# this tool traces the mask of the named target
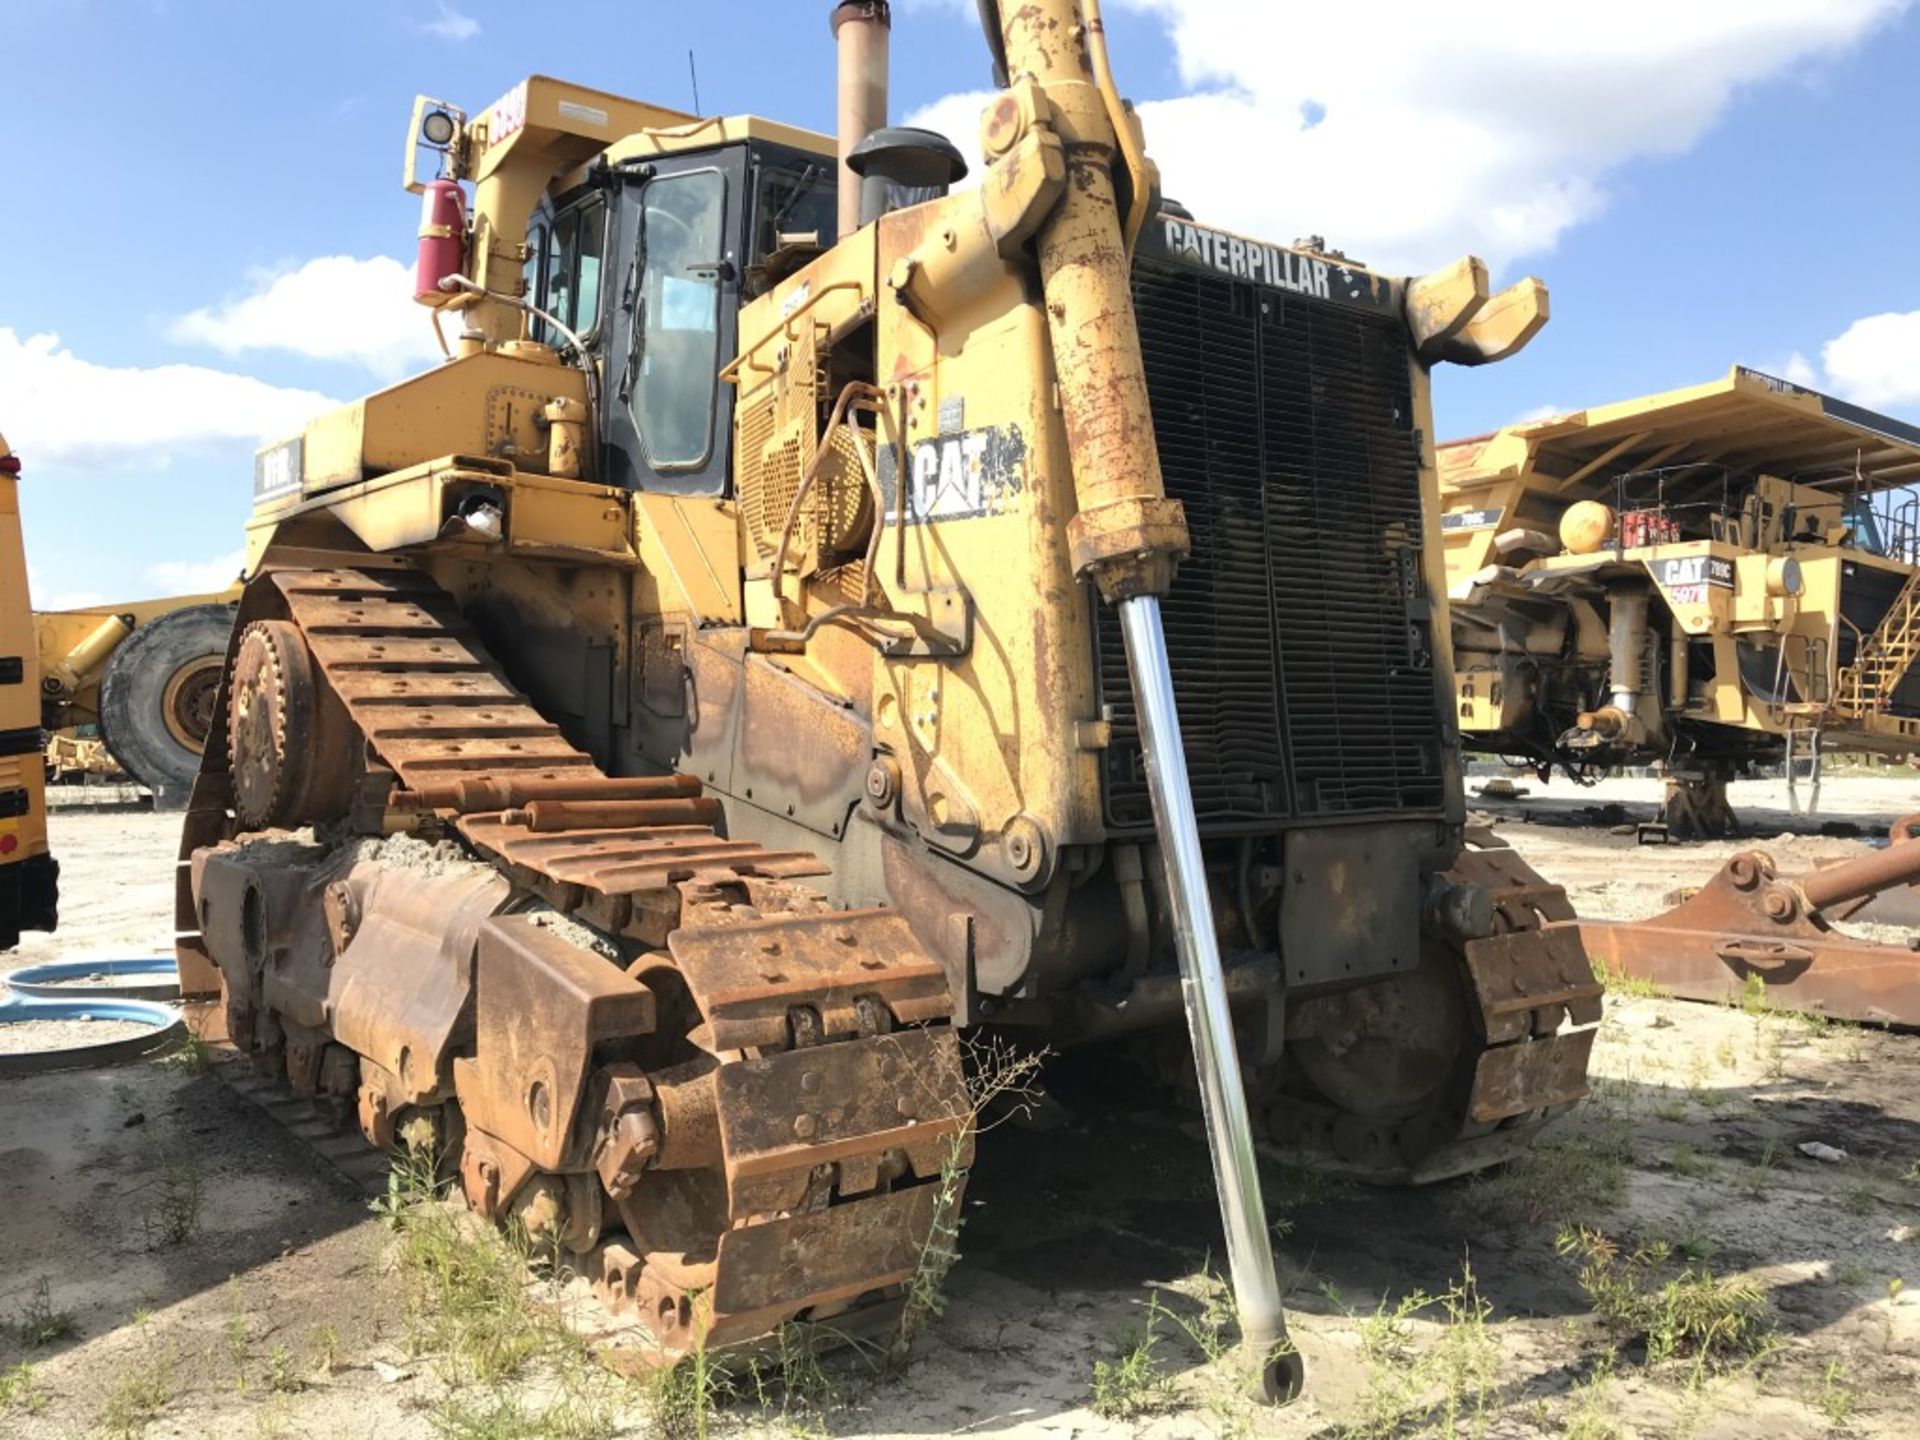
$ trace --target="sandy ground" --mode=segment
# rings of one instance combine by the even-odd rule
[[[904,1436],[1480,1435],[1578,1437],[1912,1436],[1920,1345],[1920,1040],[1904,1036],[1648,998],[1614,997],[1595,1053],[1595,1098],[1558,1125],[1549,1148],[1505,1174],[1416,1193],[1376,1191],[1275,1170],[1269,1177],[1293,1329],[1310,1374],[1306,1398],[1278,1412],[1251,1407],[1205,1351],[1222,1245],[1206,1152],[1192,1121],[1154,1105],[1111,1063],[1056,1068],[1049,1126],[1004,1126],[983,1138],[947,1306],[904,1370],[881,1375],[844,1360],[828,1364],[833,1396],[780,1421],[744,1403],[722,1410],[714,1429]],[[47,1310],[71,1317],[72,1333],[38,1346],[0,1330],[0,1435],[499,1436],[558,1433],[501,1420],[503,1393],[447,1383],[441,1356],[413,1353],[390,1238],[357,1192],[213,1076],[153,1063],[0,1082],[0,1322]],[[1568,1222],[1590,1223],[1625,1247],[1662,1239],[1723,1280],[1751,1282],[1766,1298],[1764,1354],[1710,1367],[1678,1358],[1650,1364],[1643,1346],[1610,1332],[1555,1237]],[[67,901],[59,938],[34,937],[13,960],[148,950],[166,938],[173,820],[138,814],[62,814],[54,821]],[[1675,884],[1704,879],[1735,846],[1638,847],[1631,838],[1562,823],[1583,805],[1616,801],[1650,814],[1652,784],[1622,781],[1599,792],[1552,789],[1501,809],[1500,831],[1589,911],[1649,914]],[[1920,781],[1829,780],[1826,809],[1873,827],[1920,808]],[[1786,868],[1860,850],[1863,840],[1777,836],[1788,817],[1760,814],[1765,789],[1736,797]],[[1093,1411],[1095,1368],[1139,1355],[1140,1386],[1106,1388],[1139,1409],[1109,1418]],[[638,1389],[617,1402],[611,1434],[659,1433]],[[1805,1158],[1795,1147],[1814,1140],[1847,1152],[1838,1163]]]

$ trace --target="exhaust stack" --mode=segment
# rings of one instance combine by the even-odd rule
[[[887,125],[891,12],[888,0],[846,0],[835,7],[830,18],[838,53],[838,112],[837,145],[840,162],[838,197],[838,231],[841,239],[853,233],[861,224],[861,179],[848,164],[848,156],[868,134]]]

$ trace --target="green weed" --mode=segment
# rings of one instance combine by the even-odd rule
[[[1615,970],[1603,960],[1594,960],[1593,965],[1594,974],[1607,993],[1628,998],[1664,998],[1668,993],[1654,982]]]
[[[1845,1429],[1857,1403],[1857,1396],[1848,1379],[1844,1361],[1835,1358],[1825,1367],[1818,1390],[1815,1395],[1815,1404],[1835,1429]]]
[[[1700,1155],[1690,1145],[1682,1144],[1675,1147],[1669,1160],[1675,1173],[1689,1179],[1704,1180],[1712,1174],[1714,1168],[1712,1160]]]
[[[41,1275],[36,1282],[30,1297],[5,1326],[5,1330],[22,1348],[42,1348],[76,1336],[79,1330],[71,1312],[55,1309],[51,1300],[49,1278]]]
[[[1093,1366],[1091,1409],[1104,1418],[1120,1420],[1146,1413],[1166,1400],[1167,1382],[1154,1356],[1159,1344],[1158,1321],[1163,1313],[1156,1298],[1150,1301],[1142,1333],[1125,1345],[1113,1359],[1097,1359]]]
[[[99,1429],[108,1440],[137,1440],[174,1397],[173,1357],[170,1348],[156,1344],[148,1337],[144,1340],[143,1355],[126,1368],[112,1384],[99,1417]]]
[[[1616,1208],[1625,1200],[1627,1168],[1632,1158],[1633,1125],[1623,1117],[1608,1115],[1589,1119],[1584,1128],[1536,1142],[1524,1156],[1494,1173],[1478,1175],[1465,1191],[1466,1203],[1475,1210],[1530,1224],[1584,1220]]]
[[[1649,1364],[1692,1355],[1704,1363],[1760,1350],[1769,1339],[1768,1312],[1763,1290],[1751,1281],[1721,1281],[1691,1263],[1676,1265],[1673,1248],[1663,1240],[1644,1241],[1625,1253],[1611,1237],[1587,1227],[1566,1227],[1556,1239],[1556,1249],[1579,1265],[1578,1278],[1602,1324],[1622,1342],[1643,1344]]]
[[[1764,1146],[1760,1157],[1749,1172],[1746,1183],[1747,1192],[1755,1197],[1762,1196],[1769,1185],[1782,1153],[1779,1141],[1769,1139]]]
[[[1010,1117],[1030,1104],[1046,1052],[1022,1053],[999,1039],[969,1041],[963,1061],[965,1097],[968,1109],[943,1158],[936,1194],[934,1220],[913,1274],[906,1283],[900,1326],[893,1348],[894,1358],[901,1359],[909,1352],[914,1337],[945,1312],[947,1279],[960,1256],[958,1244],[962,1223],[961,1201],[966,1179],[965,1162],[981,1126],[981,1117],[990,1104],[1000,1103]],[[948,1090],[941,1086],[942,1104]]]
[[[0,1413],[18,1407],[30,1414],[39,1414],[48,1405],[47,1397],[35,1383],[33,1366],[25,1361],[0,1371]]]
[[[189,1075],[205,1074],[213,1064],[213,1051],[206,1041],[196,1034],[188,1031],[177,1045],[165,1054],[159,1062],[170,1068]]]
[[[1564,1418],[1563,1440],[1620,1440],[1621,1432],[1613,1417],[1613,1406],[1608,1393],[1616,1362],[1616,1354],[1608,1349],[1585,1377],[1571,1386]]]
[[[204,1180],[198,1167],[190,1163],[167,1166],[157,1181],[158,1194],[141,1216],[148,1250],[180,1245],[191,1239],[199,1227],[204,1201]]]

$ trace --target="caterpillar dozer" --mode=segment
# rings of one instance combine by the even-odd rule
[[[446,364],[331,413],[257,456],[246,594],[180,849],[179,965],[201,1023],[383,1146],[433,1143],[473,1209],[551,1239],[665,1357],[811,1319],[844,1328],[895,1303],[928,1247],[951,1243],[953,1173],[972,1162],[972,1109],[958,1036],[976,1026],[1052,1047],[1107,1041],[1177,1061],[1205,1113],[1243,1331],[1271,1394],[1295,1386],[1256,1164],[1256,1142],[1388,1184],[1430,1181],[1506,1160],[1582,1094],[1600,996],[1561,892],[1463,819],[1432,449],[1428,367],[1512,354],[1547,318],[1538,281],[1493,294],[1477,260],[1409,281],[1374,274],[1319,244],[1278,246],[1200,225],[1168,202],[1111,72],[1096,0],[982,6],[998,89],[981,122],[986,174],[970,189],[949,141],[885,124],[887,4],[836,7],[841,132],[833,139],[755,117],[697,117],[536,76],[477,114],[422,97],[407,132],[407,184],[424,198],[416,290],[449,340]]]
[[[44,796],[43,755],[37,687],[38,669],[30,618],[27,575],[17,502],[21,461],[0,436],[0,952],[17,946],[23,930],[50,931],[57,925],[58,865],[49,851]]]

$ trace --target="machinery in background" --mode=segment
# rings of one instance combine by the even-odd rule
[[[152,793],[156,810],[184,807],[210,727],[240,591],[237,584],[226,592],[33,613],[33,632],[40,665],[41,724],[55,737],[48,759],[56,782],[110,778],[113,766]]]
[[[988,1024],[1031,1045],[1127,1044],[1201,1095],[1244,1335],[1271,1393],[1295,1386],[1253,1147],[1255,1126],[1301,1158],[1385,1183],[1421,1183],[1507,1160],[1583,1094],[1600,997],[1562,892],[1464,821],[1431,441],[1430,367],[1511,355],[1547,318],[1537,280],[1492,295],[1478,260],[1411,281],[1374,274],[1334,253],[1234,236],[1158,206],[1158,176],[1110,72],[1097,0],[981,5],[999,89],[983,116],[984,184],[949,194],[965,164],[942,136],[886,126],[887,4],[836,6],[842,131],[836,140],[755,117],[697,117],[536,76],[476,113],[421,99],[407,135],[408,186],[424,196],[416,290],[451,334],[448,363],[324,416],[257,458],[246,593],[181,843],[179,972],[200,1020],[379,1146],[433,1145],[475,1210],[557,1246],[665,1357],[813,1320],[843,1333],[886,1322],[929,1246],[951,1245],[955,1172],[973,1159],[959,1031]]]
[[[1726,781],[1758,765],[1784,765],[1792,804],[1810,782],[1809,810],[1817,805],[1822,756],[1838,750],[1904,755],[1920,747],[1920,502],[1907,487],[1920,480],[1920,428],[1739,366],[1712,383],[1537,421],[1439,447],[1439,471],[1460,727],[1468,747],[1584,778],[1624,765],[1662,764],[1669,782],[1663,822],[1675,837],[1736,834]]]
[[[17,500],[21,461],[0,436],[0,951],[17,945],[22,930],[51,931],[57,924],[58,864],[49,852],[45,806],[37,658],[30,616],[27,573]]]

